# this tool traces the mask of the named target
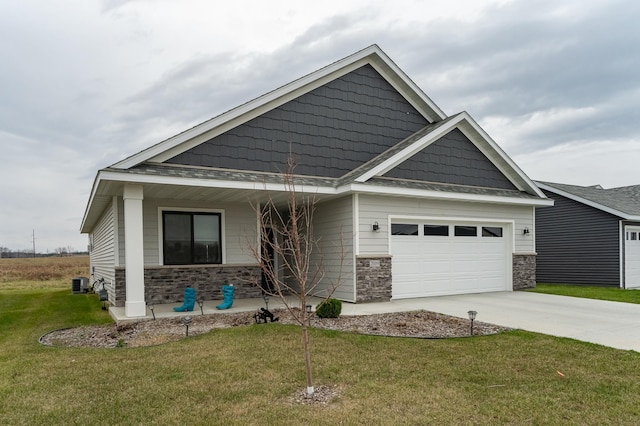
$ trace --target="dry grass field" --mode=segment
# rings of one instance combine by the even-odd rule
[[[24,258],[16,259],[0,259],[0,289],[35,288],[49,288],[70,286],[71,278],[79,276],[89,276],[89,256],[67,256],[64,257]]]

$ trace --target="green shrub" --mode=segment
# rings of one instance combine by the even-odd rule
[[[338,318],[341,312],[342,304],[340,300],[333,298],[329,298],[318,305],[316,309],[316,315],[321,318]]]

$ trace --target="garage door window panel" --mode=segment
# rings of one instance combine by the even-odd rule
[[[423,230],[425,236],[449,236],[449,226],[447,225],[435,225],[425,224]]]
[[[456,227],[455,225],[454,235],[457,237],[477,237],[477,227],[475,226],[467,226],[457,225]]]
[[[419,226],[416,224],[401,224],[397,223],[391,225],[391,231],[392,235],[399,236],[418,236]]]
[[[503,227],[483,226],[482,229],[482,237],[490,237],[501,238],[503,235]]]

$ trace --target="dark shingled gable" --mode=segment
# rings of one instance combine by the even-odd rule
[[[166,163],[186,165],[267,172],[276,172],[286,170],[286,160],[291,148],[296,162],[295,174],[337,178],[358,167],[430,123],[370,65],[366,65],[345,75],[170,159]]]
[[[452,184],[487,187],[513,190],[517,189],[502,173],[459,129],[455,129],[450,132],[385,174],[385,177]]]

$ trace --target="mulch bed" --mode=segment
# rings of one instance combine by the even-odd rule
[[[343,316],[333,319],[321,319],[314,316],[311,322],[311,328],[327,329],[373,335],[416,338],[445,338],[466,337],[470,335],[470,325],[469,320],[426,311],[391,313],[357,316]],[[126,323],[119,325],[114,324],[79,327],[53,331],[41,337],[40,342],[45,345],[75,347],[111,348],[151,346],[179,340],[185,338],[186,330],[181,318],[172,318]],[[254,311],[241,313],[206,315],[193,315],[189,330],[189,336],[201,335],[215,329],[234,327],[255,324]],[[507,328],[476,321],[474,325],[474,335],[497,334]],[[274,314],[282,324],[296,324],[292,315],[287,310],[273,310]]]

